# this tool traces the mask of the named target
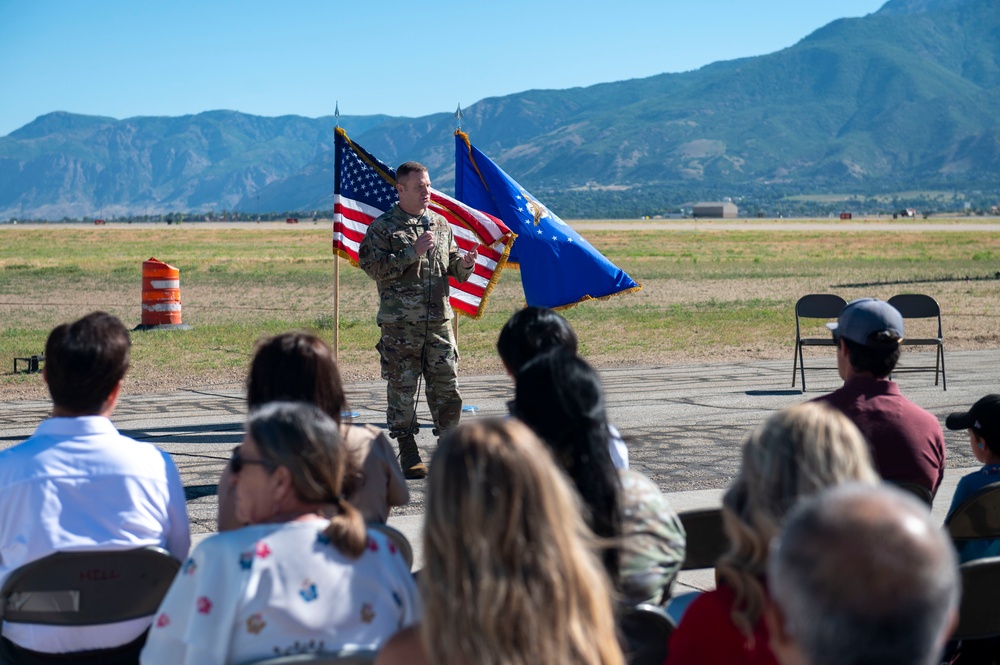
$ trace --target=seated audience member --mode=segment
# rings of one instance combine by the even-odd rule
[[[46,341],[43,375],[53,402],[52,417],[42,422],[29,439],[0,453],[0,585],[18,568],[61,550],[120,550],[154,546],[163,547],[180,560],[187,556],[190,540],[184,490],[172,458],[154,446],[122,436],[111,422],[130,361],[130,335],[120,321],[107,313],[94,312],[74,322],[55,327]],[[58,654],[71,655],[75,663],[135,662],[151,620],[147,617],[105,625],[78,627],[4,623],[0,662],[34,662]]]
[[[872,466],[866,442],[857,429],[844,415],[826,405],[812,402],[797,405],[774,414],[748,438],[743,447],[742,463],[738,476],[723,498],[723,522],[730,544],[729,551],[720,558],[716,568],[717,588],[699,596],[691,603],[670,640],[667,665],[726,663],[772,664],[776,662],[768,644],[768,633],[762,614],[767,602],[765,570],[770,543],[778,532],[786,514],[801,497],[813,495],[827,487],[851,480],[875,485],[880,481]]]
[[[507,372],[516,382],[516,378],[522,367],[534,358],[544,353],[557,349],[564,349],[575,355],[578,347],[577,336],[565,318],[548,308],[528,306],[514,313],[502,328],[497,341],[497,350]],[[608,423],[610,452],[615,468],[628,469],[628,450],[617,429]]]
[[[945,446],[943,433],[936,417],[903,396],[897,384],[888,378],[900,358],[900,341],[903,336],[903,320],[898,311],[886,302],[870,298],[851,301],[842,311],[837,323],[830,323],[837,346],[837,363],[839,372],[845,383],[841,388],[816,400],[829,403],[847,415],[855,424],[868,441],[876,469],[884,480],[899,484],[909,483],[925,487],[935,494],[943,477],[945,465]]]
[[[141,657],[144,664],[248,663],[274,656],[333,651],[348,645],[374,649],[395,632],[420,619],[420,604],[416,586],[401,553],[381,533],[367,530],[362,516],[341,494],[347,459],[335,421],[315,406],[302,402],[271,402],[250,413],[243,442],[231,460],[235,489],[235,511],[240,521],[252,525],[211,536],[200,543],[176,577],[159,610]],[[324,517],[330,505],[335,506],[333,517]]]
[[[423,550],[425,566],[420,576],[425,609],[423,622],[394,636],[377,656],[376,665],[474,664],[479,665],[532,665],[537,664],[624,665],[624,658],[616,636],[611,586],[595,554],[593,537],[582,520],[576,495],[546,449],[526,426],[513,419],[488,419],[461,425],[443,436],[430,468]]]
[[[625,602],[664,604],[669,598],[672,584],[683,562],[685,551],[685,533],[678,517],[654,482],[631,470],[615,470],[608,452],[608,429],[602,387],[598,375],[585,361],[566,350],[557,349],[535,358],[524,366],[518,376],[513,414],[534,430],[552,452],[556,460],[572,480],[586,507],[585,517],[594,533],[604,540],[603,560],[607,572]]]
[[[984,487],[992,483],[1000,482],[1000,395],[990,394],[977,401],[968,412],[953,413],[946,418],[946,426],[952,430],[968,430],[971,448],[974,455],[984,466],[979,470],[964,476],[959,482],[954,494],[949,511],[949,515],[962,503]],[[975,559],[1000,555],[1000,538],[956,543],[962,563]]]
[[[961,584],[954,551],[945,533],[930,518],[925,505],[895,488],[843,485],[803,501],[792,513],[773,549],[768,566],[771,599],[766,613],[773,651],[782,665],[937,665],[946,640],[956,625]]]
[[[343,444],[350,454],[348,470],[345,477],[345,490],[347,497],[369,522],[386,523],[391,507],[405,505],[409,500],[409,492],[392,445],[381,429],[368,425],[352,425],[341,423],[341,415],[347,406],[345,393],[332,350],[322,339],[308,333],[290,332],[268,338],[259,345],[252,361],[247,380],[247,402],[250,410],[272,401],[301,401],[315,404],[339,424]],[[235,518],[232,502],[232,474],[227,466],[219,482],[219,530],[224,531],[242,526]]]

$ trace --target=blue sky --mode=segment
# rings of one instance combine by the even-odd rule
[[[170,0],[0,0],[0,137],[54,110],[122,118],[143,115],[176,116],[223,108],[265,116],[292,114],[314,117],[332,114],[337,100],[344,115],[384,114],[414,117],[468,106],[482,98],[541,88],[566,88],[694,69],[716,61],[769,53],[792,45],[811,32],[837,18],[862,16],[877,10],[885,0],[579,0],[575,3],[523,0],[482,1],[414,0]]]

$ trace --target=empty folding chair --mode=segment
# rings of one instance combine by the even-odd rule
[[[923,372],[935,372],[935,385],[938,385],[938,375],[940,374],[944,390],[947,389],[944,359],[942,323],[940,308],[936,300],[930,296],[923,294],[900,294],[890,298],[887,302],[898,310],[904,319],[917,319],[928,318],[937,320],[937,337],[924,337],[905,335],[902,341],[902,345],[927,346],[936,346],[935,366],[925,365],[896,367],[892,373]]]
[[[831,333],[821,337],[802,337],[801,319],[824,319],[828,322],[838,318],[842,309],[847,303],[842,297],[832,294],[809,294],[800,298],[795,305],[795,314],[796,330],[795,351],[793,357],[793,378],[792,387],[795,386],[797,366],[800,370],[803,392],[806,388],[804,356],[802,350],[804,346],[836,346]],[[837,369],[828,367],[811,367],[810,370],[827,369]]]

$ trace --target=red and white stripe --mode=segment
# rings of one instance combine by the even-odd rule
[[[473,273],[463,284],[450,277],[450,299],[452,308],[476,319],[482,315],[486,296],[498,279],[506,260],[514,235],[499,219],[468,206],[443,193],[432,190],[431,210],[445,217],[451,226],[458,247],[464,253],[476,247],[479,253]],[[358,266],[358,248],[371,222],[385,211],[337,194],[334,203],[333,236],[333,252],[348,259],[353,265]]]

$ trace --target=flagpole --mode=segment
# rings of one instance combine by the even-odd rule
[[[456,130],[461,131],[461,122],[463,115],[460,103],[459,103],[454,114],[456,121]],[[453,318],[453,332],[455,340],[456,350],[458,346],[458,314],[456,313]],[[464,405],[461,411],[474,413],[478,411],[478,406],[472,405]]]
[[[335,362],[339,364],[339,254],[334,250],[333,283],[334,294],[333,311],[334,324],[333,329],[333,344],[334,358]],[[335,102],[335,131],[339,126],[339,102]],[[339,175],[339,166],[335,158],[335,183]]]
[[[334,313],[333,342],[334,360],[339,363],[339,255],[334,253],[333,281],[334,295]]]
[[[463,115],[460,103],[458,103],[454,116],[456,120],[457,130],[461,130],[461,122]],[[457,313],[453,316],[452,327],[453,325],[453,334],[455,339],[456,349],[458,345],[458,316]]]

